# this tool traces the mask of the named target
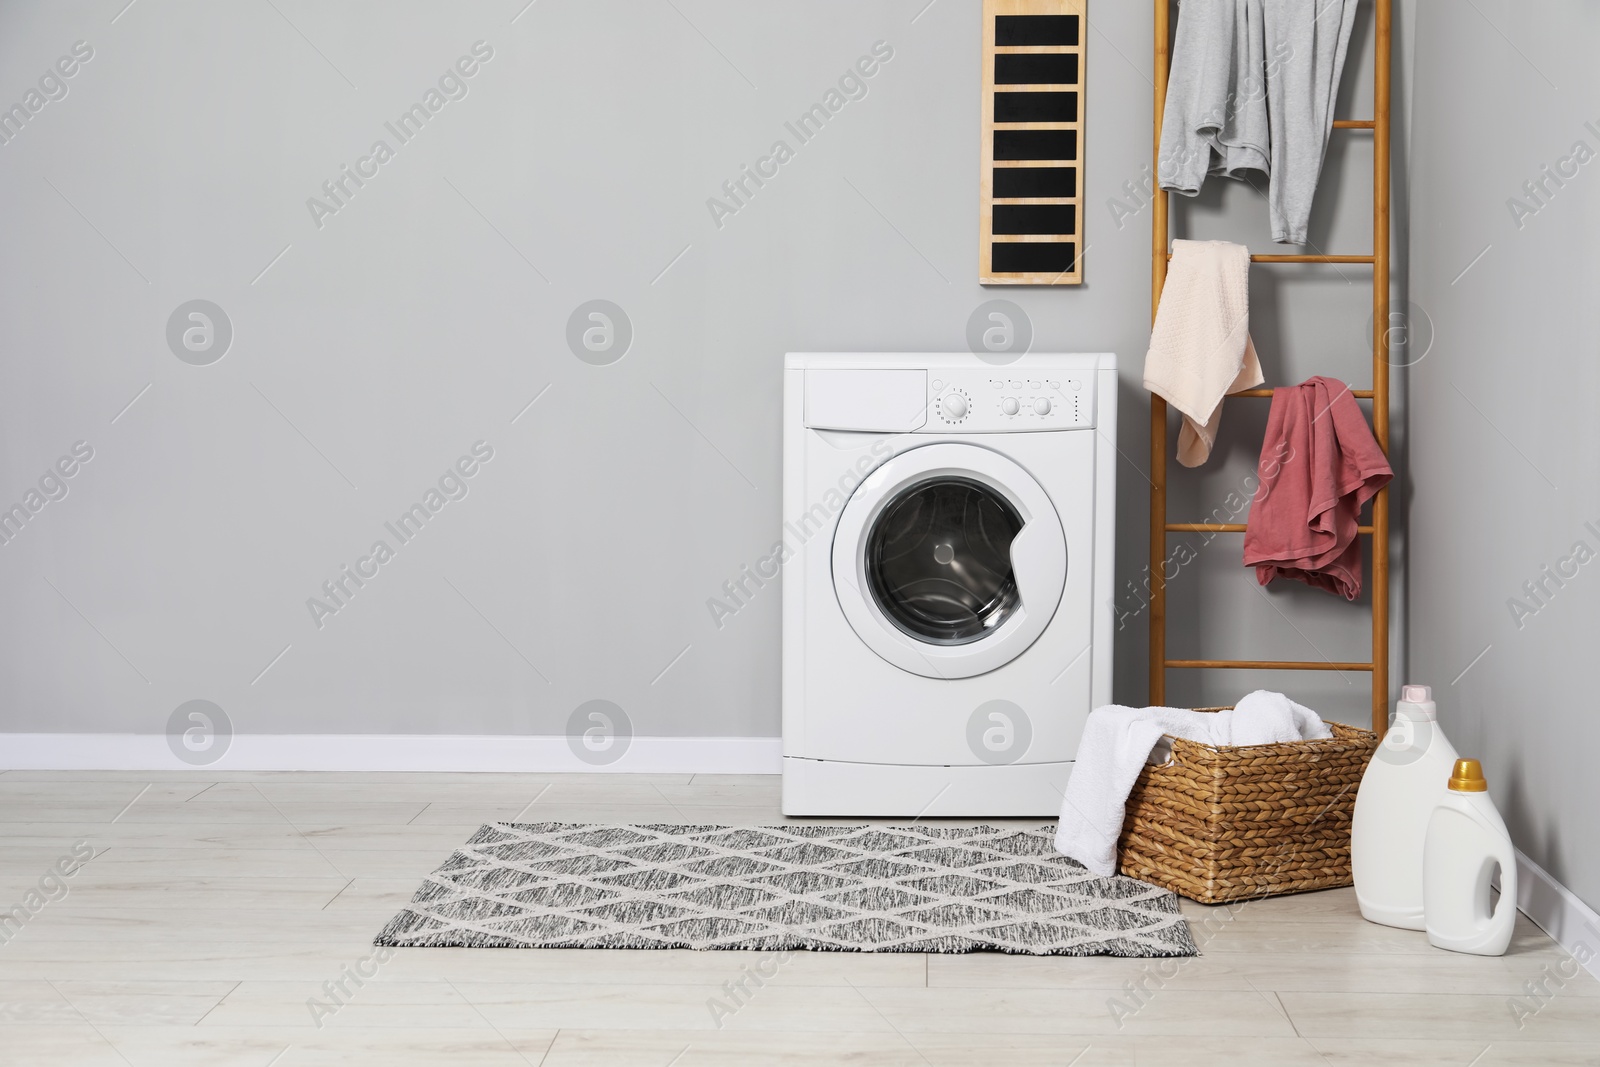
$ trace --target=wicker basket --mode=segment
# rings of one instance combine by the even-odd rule
[[[1205,904],[1351,885],[1350,831],[1357,787],[1379,740],[1374,733],[1331,722],[1333,738],[1281,744],[1221,748],[1173,737],[1170,761],[1143,769],[1129,797],[1119,847],[1122,873],[1163,887]]]

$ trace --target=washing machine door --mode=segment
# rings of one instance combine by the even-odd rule
[[[878,467],[858,486],[841,513],[833,546],[833,579],[839,604],[858,637],[879,657],[909,672],[934,679],[971,677],[997,669],[1025,652],[1046,628],[1060,603],[1067,572],[1067,549],[1060,518],[1042,486],[1015,461],[986,447],[962,443],[938,443],[907,450]]]

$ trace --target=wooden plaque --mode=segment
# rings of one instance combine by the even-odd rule
[[[983,29],[979,276],[981,284],[1078,284],[1082,283],[1084,58],[1087,33],[1086,0],[982,0]]]

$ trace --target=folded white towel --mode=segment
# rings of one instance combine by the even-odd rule
[[[1095,709],[1089,716],[1064,797],[1055,843],[1056,850],[1078,861],[1096,875],[1109,876],[1117,871],[1116,843],[1121,831],[1128,796],[1138,775],[1166,734],[1217,746],[1243,746],[1332,737],[1331,730],[1316,713],[1275,692],[1255,691],[1240,700],[1234,709],[1215,713],[1165,707],[1133,708],[1111,705]]]
[[[1222,400],[1227,393],[1260,385],[1264,379],[1249,333],[1248,250],[1245,246],[1226,242],[1176,240],[1159,304],[1144,368],[1144,387],[1163,398],[1184,416],[1176,454],[1180,463],[1194,468],[1208,459],[1220,424]]]

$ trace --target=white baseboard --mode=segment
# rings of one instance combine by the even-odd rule
[[[782,738],[771,737],[634,737],[616,761],[597,765],[580,760],[563,737],[472,735],[305,735],[241,734],[233,737],[221,757],[197,767],[176,757],[165,735],[68,733],[0,733],[0,770],[275,771],[368,771],[776,774],[781,772]]]
[[[1600,916],[1596,912],[1519,850],[1517,878],[1518,908],[1593,975],[1600,980]]]

